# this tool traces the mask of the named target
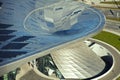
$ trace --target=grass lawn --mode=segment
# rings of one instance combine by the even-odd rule
[[[115,80],[120,80],[120,77],[117,79]]]
[[[107,4],[117,4],[113,1],[108,1],[104,2],[100,2],[102,3]],[[118,5],[119,4],[120,6],[120,1],[116,1]]]
[[[106,19],[118,21],[120,21],[120,18],[110,17],[106,17]]]
[[[120,51],[120,36],[116,35],[115,34],[104,31],[102,31],[102,32],[93,37],[94,38],[105,42],[115,47]]]

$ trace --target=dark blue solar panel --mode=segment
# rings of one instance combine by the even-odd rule
[[[0,3],[0,7],[1,7],[3,3],[1,1]]]
[[[13,25],[5,24],[1,24],[0,22],[0,29],[4,29],[9,27]]]
[[[0,30],[0,34],[9,34],[13,32],[15,32],[15,30]]]
[[[13,35],[0,35],[0,41],[5,41],[14,37]]]
[[[31,38],[33,38],[33,36],[23,36],[18,38],[12,41],[16,42],[22,42],[27,40]]]
[[[20,49],[24,47],[24,46],[28,44],[29,43],[9,43],[9,44],[3,47],[2,49]]]
[[[0,59],[0,62],[4,61]],[[1,80],[1,79],[0,78],[0,80]]]
[[[22,51],[0,51],[0,57],[2,58],[6,58],[17,57],[15,56],[21,55],[26,53],[28,52]]]

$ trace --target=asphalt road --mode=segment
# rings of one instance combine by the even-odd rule
[[[116,78],[120,73],[120,56],[119,51],[117,51],[110,46],[109,46],[106,44],[102,43],[102,42],[91,39],[89,40],[97,43],[101,45],[106,48],[111,52],[114,59],[113,61],[114,65],[112,66],[114,66],[112,70],[105,76],[104,76],[98,80],[114,80],[114,78]]]
[[[99,10],[103,10],[102,11],[106,16],[117,17],[119,16],[120,18],[120,10],[114,10],[110,9],[106,8],[108,9],[103,8]]]
[[[120,23],[119,22],[109,21],[107,19],[106,24],[104,30],[107,30],[117,34],[118,35],[120,35]]]
[[[103,28],[109,30],[113,32],[118,32],[116,33],[120,34],[120,22],[118,21],[108,20],[107,18],[105,28]],[[119,9],[117,10],[111,10],[110,12],[110,9],[102,8],[99,9],[105,14],[105,16],[116,18],[120,18],[120,10]],[[113,14],[112,15],[112,13],[113,13]]]

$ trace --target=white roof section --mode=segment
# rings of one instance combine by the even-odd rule
[[[75,42],[77,43],[67,46],[63,47],[63,48],[52,52],[51,55],[53,59],[53,60],[60,71],[63,75],[65,79],[83,79],[92,77],[100,73],[104,69],[105,65],[105,64],[100,57],[99,57],[88,47],[87,46],[87,45],[82,42]]]
[[[96,54],[100,56],[100,57],[109,55],[110,52],[108,50],[102,46],[98,44],[94,44],[94,45],[90,47]]]

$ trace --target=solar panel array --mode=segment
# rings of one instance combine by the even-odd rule
[[[30,51],[22,50],[22,48],[24,48],[27,44],[28,46],[29,42],[25,42],[31,38],[35,38],[32,36],[22,36],[12,35],[11,33],[17,32],[17,30],[12,29],[8,29],[14,25],[6,24],[1,24],[0,22],[0,63],[3,61],[7,60],[5,59],[10,59],[16,57],[20,55],[25,54]]]

